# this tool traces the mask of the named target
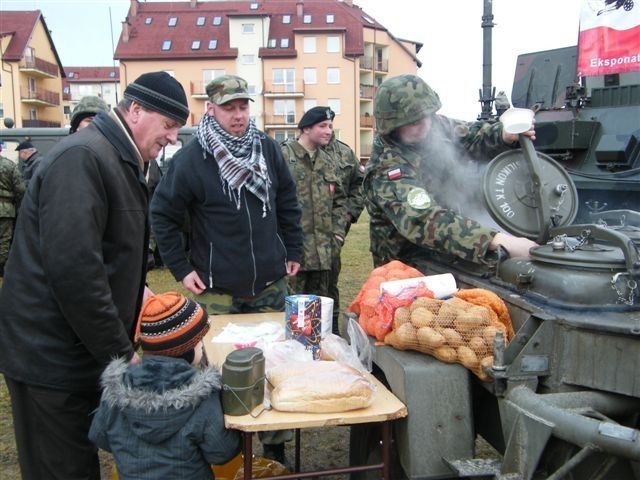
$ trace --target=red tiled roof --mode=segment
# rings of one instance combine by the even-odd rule
[[[268,39],[277,39],[276,48],[260,48],[260,56],[276,56],[295,57],[294,33],[308,32],[345,32],[345,56],[359,56],[364,55],[363,27],[386,30],[383,26],[356,5],[336,0],[304,0],[303,5],[303,15],[311,15],[311,23],[304,23],[302,17],[298,17],[296,5],[301,0],[263,0],[262,2],[228,1],[197,2],[193,8],[190,2],[138,2],[136,15],[129,19],[129,40],[125,43],[121,34],[114,58],[121,60],[138,59],[162,59],[235,58],[238,54],[237,49],[229,46],[229,17],[262,16],[271,18]],[[163,41],[171,40],[171,49],[164,52],[161,48]],[[287,48],[279,48],[280,41],[283,37],[290,40]],[[208,50],[209,40],[217,40],[216,50]],[[177,24],[171,28],[168,23],[170,17],[177,17]],[[283,15],[290,15],[291,23],[285,25],[282,21]],[[200,40],[200,49],[192,50],[193,40]],[[334,23],[326,23],[327,14],[334,14]],[[221,17],[221,25],[212,25],[215,16]],[[204,25],[199,26],[195,23],[200,16],[205,18]],[[258,5],[258,9],[250,9],[253,3]]]
[[[87,83],[110,82],[119,82],[119,67],[101,66],[84,66],[80,67],[74,66],[67,66],[65,69],[68,83]]]
[[[34,11],[2,11],[0,17],[0,35],[4,36],[13,35],[13,36],[2,58],[6,61],[18,61],[23,58],[25,50],[36,26],[39,19],[42,23],[46,34],[60,70],[61,76],[64,77],[64,70],[44,18],[39,10]]]

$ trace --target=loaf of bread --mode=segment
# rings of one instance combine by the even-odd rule
[[[296,376],[312,376],[323,373],[341,373],[360,374],[355,368],[340,362],[320,360],[322,361],[311,361],[284,363],[269,369],[266,374],[268,382],[272,387],[276,387],[285,380],[289,379]]]
[[[271,393],[271,403],[273,408],[280,411],[295,412],[323,413],[342,412],[368,407],[374,400],[375,387],[365,376],[351,368],[352,372],[338,371],[309,372],[305,375],[296,375],[280,381]]]

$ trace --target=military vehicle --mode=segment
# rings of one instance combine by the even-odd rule
[[[498,339],[494,347],[494,365],[486,371],[492,380],[484,383],[460,365],[446,364],[422,353],[396,350],[388,346],[374,346],[374,372],[408,406],[409,417],[394,422],[389,477],[395,480],[473,477],[505,479],[640,480],[640,254],[640,72],[583,78],[576,83],[577,47],[571,47],[519,55],[512,95],[513,106],[535,110],[536,143],[522,139],[523,148],[498,155],[483,173],[483,194],[490,215],[503,229],[538,241],[528,258],[505,258],[484,270],[457,260],[443,264],[435,257],[421,269],[427,274],[453,273],[459,288],[485,288],[499,295],[507,305],[517,335],[506,345]],[[378,426],[368,425],[351,427],[351,464],[370,462],[380,455]],[[495,92],[485,77],[480,118],[496,119],[491,107]],[[491,2],[485,0],[484,28],[492,27]],[[362,473],[351,478],[380,478]],[[484,448],[479,436],[495,449]]]

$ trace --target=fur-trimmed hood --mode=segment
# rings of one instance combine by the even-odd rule
[[[140,364],[130,366],[122,359],[113,360],[105,370],[102,376],[103,393],[101,401],[111,409],[118,409],[127,418],[135,434],[153,443],[162,442],[181,428],[188,420],[200,403],[211,396],[212,392],[221,388],[220,370],[211,366],[201,370],[197,369],[182,359],[159,356],[145,356]]]

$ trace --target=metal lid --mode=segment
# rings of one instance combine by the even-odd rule
[[[577,200],[577,190],[570,176],[564,168],[549,156],[535,151],[530,141],[521,137],[522,149],[508,151],[497,156],[489,164],[483,177],[483,192],[490,215],[500,226],[510,233],[536,240],[543,244],[548,238],[548,230],[552,227],[570,225],[576,217],[578,207]]]
[[[606,270],[607,272],[625,270],[625,258],[619,247],[600,244],[584,245],[571,252],[554,248],[553,243],[532,248],[530,254],[532,259],[556,265],[565,265],[575,267],[579,267],[591,270],[600,269]]]

